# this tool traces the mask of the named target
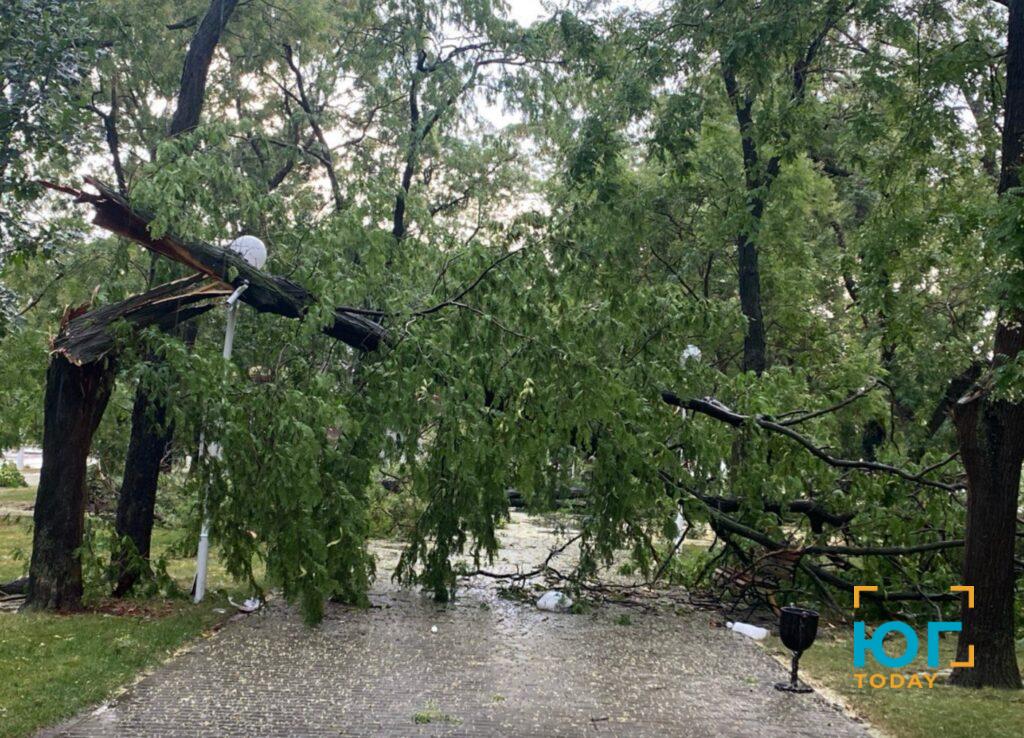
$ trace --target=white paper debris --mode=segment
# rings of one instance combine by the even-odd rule
[[[542,595],[537,601],[537,607],[542,610],[553,612],[563,612],[567,611],[572,607],[573,603],[572,599],[563,593],[556,590],[549,590]]]
[[[768,636],[769,632],[764,628],[741,622],[727,622],[726,627],[738,633],[756,640],[762,640]]]
[[[248,614],[254,612],[262,607],[263,602],[259,597],[247,598],[243,603],[237,603],[229,598],[228,602],[240,612]]]

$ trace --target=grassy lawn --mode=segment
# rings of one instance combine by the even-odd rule
[[[838,636],[823,635],[801,658],[801,673],[839,694],[854,711],[888,734],[900,738],[959,738],[966,736],[993,738],[1019,738],[1024,735],[1024,691],[970,690],[943,685],[940,678],[932,689],[884,689],[857,688],[852,666],[852,632]],[[899,672],[909,676],[918,671],[927,671],[923,647],[919,659]],[[955,638],[949,638],[942,642],[942,663],[948,663],[955,654]],[[778,639],[771,637],[766,646],[772,653],[789,658],[789,654]],[[874,666],[869,660],[868,668],[860,671],[888,671]],[[1024,666],[1024,648],[1018,647],[1018,659]]]
[[[31,550],[31,519],[12,517],[0,517],[0,582],[6,582],[25,575]]]
[[[34,487],[10,488],[0,487],[0,508],[21,509],[28,509],[34,504],[36,491]]]
[[[117,616],[96,613],[64,616],[6,613],[0,615],[0,736],[6,738],[31,734],[40,728],[73,716],[76,712],[102,700],[119,687],[129,682],[139,671],[159,663],[226,616],[213,611],[226,603],[222,595],[216,595],[197,608],[185,602],[169,603],[157,615]]]
[[[115,605],[102,602],[93,612],[71,615],[0,613],[0,738],[29,735],[44,726],[57,723],[100,701],[130,681],[142,670],[156,665],[224,619],[234,609],[227,603],[225,589],[233,584],[215,557],[211,557],[209,577],[211,593],[200,607],[183,599],[134,601],[116,605],[119,615],[110,614]],[[31,546],[31,522],[28,518],[0,518],[0,582],[24,575]],[[188,558],[168,561],[168,572],[186,592],[194,572],[194,561]],[[154,533],[154,549],[158,553],[167,549],[175,535],[171,531],[159,530]],[[0,496],[0,507],[8,498],[7,489]]]

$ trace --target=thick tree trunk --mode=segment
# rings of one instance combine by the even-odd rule
[[[115,369],[113,360],[108,358],[78,366],[55,353],[48,368],[45,395],[43,462],[34,513],[34,533],[28,596],[25,607],[29,609],[72,610],[80,608],[83,591],[81,562],[77,551],[83,543],[86,465],[92,438],[108,401],[114,383]]]
[[[71,610],[81,606],[82,572],[77,552],[83,541],[85,506],[84,482],[90,445],[112,391],[116,369],[109,326],[121,320],[135,327],[156,326],[165,327],[176,320],[185,320],[206,311],[209,298],[224,294],[224,288],[198,276],[164,285],[121,302],[66,317],[60,333],[53,342],[54,350],[48,371],[44,403],[43,463],[34,514],[35,525],[27,607],[34,609]],[[83,362],[81,355],[92,357]]]
[[[198,125],[205,98],[207,77],[212,58],[222,32],[229,20],[239,0],[212,0],[210,5],[190,43],[183,65],[177,104],[168,132],[171,137],[194,128]]]
[[[1021,468],[1024,457],[1024,403],[994,399],[986,382],[958,401],[953,412],[961,455],[968,478],[967,523],[963,584],[974,587],[974,608],[969,607],[965,597],[961,618],[963,626],[958,643],[958,661],[968,661],[971,645],[974,650],[974,668],[955,668],[951,680],[956,685],[972,687],[1022,688],[1014,647],[1014,551]],[[1020,168],[1024,155],[1024,0],[1009,0],[1006,89],[999,193],[1004,198],[1019,196],[1012,191],[1020,186]],[[1024,311],[1018,307],[1002,311],[996,327],[993,351],[993,368],[1015,359],[1024,348]]]
[[[968,662],[972,645],[974,650],[974,667],[955,669],[951,681],[959,686],[1021,688],[1021,679],[1016,659],[1014,631],[1015,584],[1014,555],[1018,494],[1024,457],[1024,405],[994,400],[982,395],[960,403],[954,413],[962,458],[968,477],[967,520],[963,583],[974,587],[974,608],[964,605],[961,618],[963,627],[958,644],[957,662]]]

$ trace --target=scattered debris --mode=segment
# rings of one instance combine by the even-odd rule
[[[262,607],[263,601],[257,597],[252,597],[239,604],[228,598],[229,603],[242,613],[247,614],[257,611]]]
[[[548,590],[538,599],[536,604],[539,609],[551,612],[567,612],[573,605],[573,600],[562,592],[555,590]]]
[[[19,610],[26,598],[24,594],[8,595],[0,594],[0,612],[15,612]]]
[[[746,623],[738,622],[727,622],[725,626],[735,632],[756,640],[763,640],[768,636],[769,632],[764,628]]]

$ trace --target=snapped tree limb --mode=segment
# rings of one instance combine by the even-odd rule
[[[248,281],[249,286],[240,299],[258,311],[272,313],[295,319],[302,319],[318,299],[303,286],[287,278],[267,274],[251,265],[234,252],[199,241],[187,242],[169,233],[157,238],[150,235],[149,226],[153,216],[130,205],[128,201],[108,185],[92,177],[84,179],[98,191],[98,195],[53,187],[76,195],[78,201],[89,204],[96,210],[93,223],[111,232],[134,241],[153,252],[175,261],[231,287],[236,287]],[[358,312],[339,307],[334,310],[334,321],[322,329],[324,333],[362,351],[376,351],[389,340],[388,332],[381,324]]]
[[[808,518],[812,529],[815,533],[821,533],[826,523],[837,528],[843,527],[855,517],[856,513],[845,513],[839,514],[831,512],[819,503],[811,499],[799,499],[783,503],[764,500],[761,508],[766,512],[781,515],[785,512],[803,514]],[[698,495],[703,503],[723,513],[735,512],[740,509],[741,503],[739,499],[704,495]]]
[[[77,366],[98,361],[115,349],[115,337],[110,328],[116,322],[123,319],[136,328],[155,326],[166,329],[197,316],[213,307],[211,299],[229,294],[231,290],[218,281],[211,280],[202,275],[195,275],[166,283],[122,301],[91,310],[83,308],[69,309],[63,318],[60,332],[53,342],[53,351]]]
[[[823,546],[795,547],[789,542],[775,540],[768,535],[743,524],[704,501],[701,495],[664,472],[659,472],[659,477],[668,485],[693,497],[705,506],[712,525],[718,531],[736,535],[772,551],[790,551],[801,554],[798,567],[823,583],[844,591],[852,592],[855,585],[820,565],[807,560],[812,555],[825,555],[831,558],[844,555],[857,556],[878,556],[895,557],[964,546],[963,540],[946,540],[906,547],[871,547]],[[918,600],[937,601],[955,599],[951,593],[929,593],[919,590],[906,591],[884,591],[863,593],[871,599],[890,601],[913,601]]]

